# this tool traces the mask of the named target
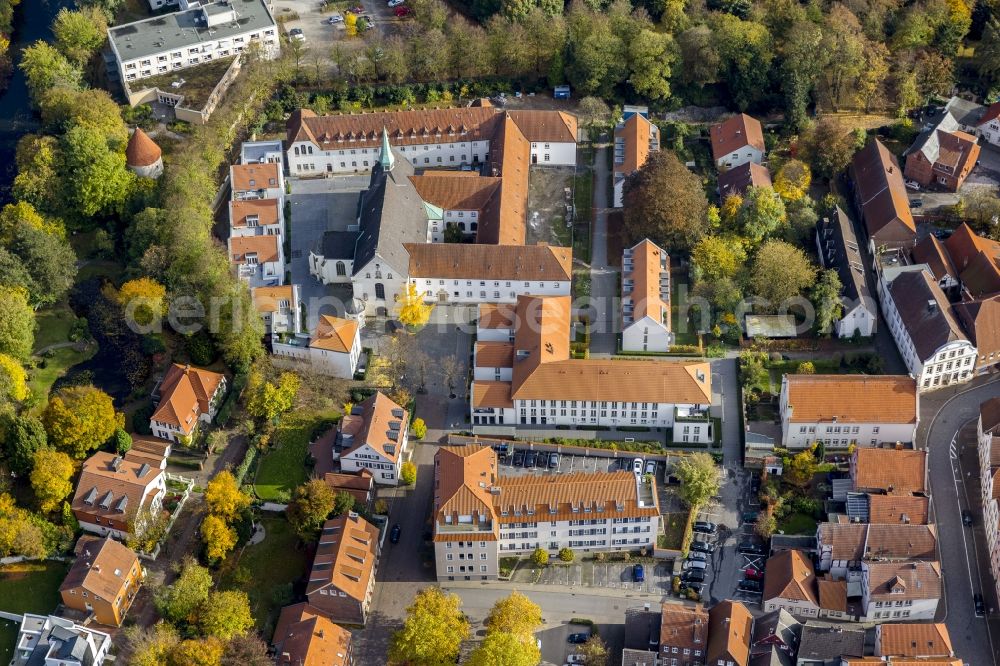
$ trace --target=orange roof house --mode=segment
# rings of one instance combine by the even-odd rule
[[[625,250],[623,256],[622,285],[622,349],[629,351],[667,351],[672,341],[670,310],[670,262],[667,253],[648,239],[644,239],[631,248]]]
[[[677,659],[678,666],[695,666],[705,663],[704,659],[708,638],[709,614],[701,605],[687,606],[671,603],[663,603],[661,613],[660,640],[660,650],[663,657]]]
[[[250,257],[255,258],[257,263],[264,263],[275,262],[279,260],[279,237],[275,235],[261,235],[259,236],[231,237],[229,241],[229,248],[230,258],[233,264],[245,264]]]
[[[851,475],[855,490],[863,492],[881,492],[891,494],[915,494],[924,495],[928,492],[927,477],[927,454],[926,450],[868,448],[858,447],[851,459]]]
[[[614,163],[613,167],[614,181],[614,206],[620,208],[623,204],[624,180],[644,166],[651,152],[658,151],[660,147],[659,128],[646,117],[641,109],[633,108],[630,115],[616,126],[614,132]]]
[[[163,379],[154,391],[153,398],[156,403],[156,408],[150,420],[150,428],[157,437],[177,442],[181,436],[190,436],[196,429],[199,421],[210,422],[213,418],[226,388],[225,375],[187,365],[173,364],[167,371]]]
[[[281,219],[281,214],[278,199],[247,199],[229,202],[230,214],[230,226],[236,230],[253,230],[263,227],[278,225]]]
[[[766,150],[761,123],[757,120],[743,113],[732,116],[723,122],[710,127],[710,138],[713,157],[719,167],[729,169],[740,165],[748,161],[757,163],[761,162]]]
[[[945,246],[957,271],[964,292],[972,299],[984,298],[1000,292],[1000,243],[976,234],[967,223],[962,223],[945,242]]]
[[[955,656],[947,626],[942,623],[890,623],[876,626],[876,656],[887,657],[904,657],[916,659],[947,658]]]
[[[916,241],[916,228],[909,205],[902,172],[894,155],[877,138],[872,138],[854,157],[849,171],[853,185],[855,202],[861,212],[869,240],[870,248],[875,249],[885,246],[892,248],[899,247],[911,247]]]
[[[328,315],[321,315],[318,322],[316,332],[310,340],[309,347],[342,353],[350,353],[355,343],[359,330],[358,321],[351,319],[344,319]]]
[[[144,573],[136,554],[125,546],[109,538],[100,539],[83,535],[76,546],[76,558],[60,588],[60,594],[63,604],[69,608],[91,614],[97,623],[108,626],[120,626],[143,580]]]
[[[72,511],[84,530],[103,536],[125,537],[135,528],[143,528],[150,520],[158,515],[165,490],[164,469],[166,465],[165,455],[159,455],[138,450],[131,450],[123,456],[101,451],[95,453],[84,462],[71,505]]]
[[[306,595],[310,604],[324,612],[332,622],[363,625],[366,621],[374,586],[378,560],[380,553],[378,528],[353,512],[327,521],[323,526],[306,588]]]
[[[396,485],[399,480],[399,471],[408,439],[410,412],[380,392],[353,406],[351,413],[343,417],[339,426],[338,437],[342,449],[340,457],[342,472],[356,473],[366,469],[373,475],[376,483],[384,485]]]
[[[768,612],[783,608],[794,616],[816,617],[820,604],[817,596],[816,577],[812,562],[806,554],[798,550],[784,550],[767,559],[763,598],[763,611]]]
[[[231,183],[234,198],[241,198],[241,194],[254,193],[263,190],[278,188],[281,184],[280,165],[274,162],[266,163],[235,164],[230,167]]]
[[[324,611],[307,603],[299,603],[283,608],[277,622],[272,643],[275,649],[275,663],[279,666],[351,666],[353,662],[351,633],[345,629],[331,621]]]
[[[750,643],[752,636],[753,616],[744,604],[738,601],[724,600],[709,610],[709,634],[706,664],[732,663],[738,666],[747,666],[750,650]]]

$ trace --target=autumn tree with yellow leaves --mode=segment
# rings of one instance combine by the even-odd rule
[[[418,328],[427,324],[434,306],[424,301],[425,294],[418,291],[414,283],[408,283],[401,291],[399,299],[399,307],[398,320],[404,325],[411,328]]]

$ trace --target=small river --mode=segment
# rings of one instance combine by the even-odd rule
[[[0,203],[9,203],[10,191],[16,172],[15,157],[17,144],[20,138],[38,128],[38,121],[32,112],[25,78],[19,69],[15,60],[13,74],[6,89],[0,97]],[[10,51],[19,59],[20,49],[38,40],[52,40],[51,22],[62,7],[73,8],[74,0],[22,0],[15,12],[14,41]]]

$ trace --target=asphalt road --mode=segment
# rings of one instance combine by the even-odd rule
[[[990,581],[990,572],[978,570],[975,546],[962,524],[959,487],[956,477],[957,462],[952,445],[960,428],[977,417],[981,402],[1000,393],[1000,380],[980,380],[958,389],[944,390],[921,398],[921,425],[917,436],[918,446],[929,449],[929,473],[934,514],[938,530],[940,555],[945,586],[945,603],[939,609],[939,618],[944,614],[955,652],[965,663],[977,666],[997,663],[993,639],[986,619],[975,617],[972,595],[982,589],[981,581]]]

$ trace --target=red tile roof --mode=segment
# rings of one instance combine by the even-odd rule
[[[762,152],[766,150],[763,136],[761,122],[743,113],[732,116],[723,122],[711,126],[710,134],[713,157],[717,161],[746,146],[752,146]]]
[[[152,165],[161,159],[162,152],[159,146],[140,128],[136,128],[131,136],[127,145],[125,154],[127,165],[134,167],[146,167]]]

